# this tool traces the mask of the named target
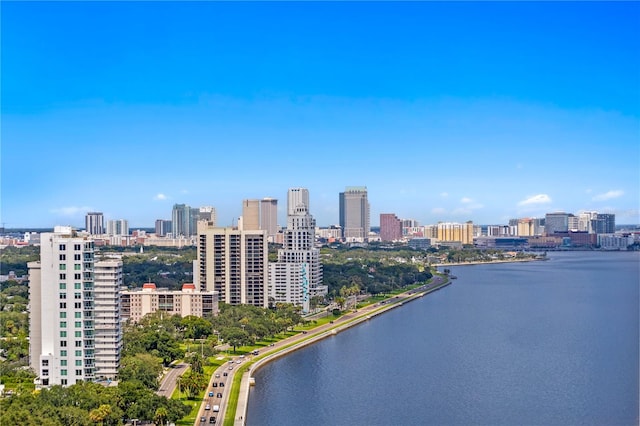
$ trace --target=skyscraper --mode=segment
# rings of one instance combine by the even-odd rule
[[[172,211],[172,233],[174,238],[182,236],[183,237],[187,237],[191,235],[191,225],[192,221],[191,216],[191,209],[189,205],[183,204],[174,204]]]
[[[380,237],[381,241],[397,241],[402,239],[403,234],[402,230],[402,226],[403,222],[394,214],[389,213],[387,214],[380,214]]]
[[[163,237],[172,232],[172,221],[170,220],[157,219],[155,222],[155,234],[160,237]]]
[[[555,232],[564,233],[568,232],[569,228],[569,218],[570,214],[563,212],[556,212],[552,213],[547,213],[545,216],[545,235],[552,236]]]
[[[267,308],[268,257],[268,245],[265,230],[244,230],[233,227],[215,227],[205,222],[198,222],[198,239],[197,258],[194,268],[194,281],[201,291],[217,291],[219,295],[219,300],[228,304],[248,304]]]
[[[304,188],[292,188],[288,190],[287,207],[287,215],[291,215],[295,213],[296,206],[302,205],[306,206],[307,211],[311,210],[310,209],[309,198],[309,193],[308,189]]]
[[[256,199],[244,199],[242,205],[242,230],[260,230],[260,201]]]
[[[110,236],[120,236],[125,235],[123,236],[129,235],[128,221],[123,219],[118,220],[108,220],[107,223],[106,233]]]
[[[122,282],[122,263],[118,261],[96,261],[94,257],[94,243],[90,237],[79,236],[69,227],[56,227],[53,233],[41,234],[40,260],[28,264],[30,277],[29,290],[30,322],[30,366],[36,373],[38,386],[61,385],[65,386],[102,377],[114,378],[119,364],[121,339],[118,303],[120,286]]]
[[[88,212],[85,217],[85,227],[86,231],[91,235],[100,235],[104,234],[105,230],[104,225],[104,220],[103,213],[99,212]]]
[[[267,231],[267,234],[270,242],[273,242],[274,237],[278,231],[277,226],[277,204],[278,200],[274,198],[263,198],[260,203],[260,229]]]
[[[610,214],[598,213],[595,219],[592,223],[592,227],[595,234],[611,234],[615,233],[615,214]]]
[[[368,235],[370,231],[370,209],[366,187],[355,186],[351,187],[346,187],[345,192],[339,193],[340,222],[343,232],[343,239],[347,242],[363,242],[368,240]]]
[[[299,201],[296,195],[305,192],[308,199],[308,190],[299,188],[289,189],[288,200],[296,206],[288,205],[286,210],[291,212],[287,217],[287,227],[284,231],[284,237],[283,248],[278,250],[278,261],[269,264],[269,296],[275,302],[291,303],[302,306],[304,311],[308,313],[310,306],[310,298],[314,296],[324,296],[327,292],[327,287],[322,285],[322,268],[319,249],[314,247],[315,235],[315,219],[311,216],[305,203]]]

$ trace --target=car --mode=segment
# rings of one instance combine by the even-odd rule
[[[228,375],[227,371],[226,373],[225,371],[223,374],[224,377],[227,377]]]
[[[237,364],[240,364],[241,362],[241,360],[236,361]]]
[[[216,422],[216,417],[212,416],[209,419],[209,423],[211,424],[215,424]]]
[[[217,398],[222,398],[222,393],[217,393]]]
[[[219,372],[218,374],[217,372],[215,375],[216,378],[219,378],[220,376]]]
[[[271,348],[272,347],[276,345],[273,343],[270,344]]]
[[[216,387],[219,385],[215,382],[213,382],[212,387]]]
[[[206,404],[205,409],[205,410],[209,410],[211,409],[211,405],[210,404]]]
[[[233,368],[233,366],[229,366],[229,368],[227,369],[232,370]]]
[[[210,391],[208,394],[209,397],[213,397],[214,396],[214,392]]]
[[[239,358],[243,358],[246,356],[244,355],[240,355]]]
[[[219,385],[220,387],[224,387],[224,382],[220,382]]]
[[[204,416],[203,415],[200,419],[201,423],[207,422],[206,421],[206,417]]]

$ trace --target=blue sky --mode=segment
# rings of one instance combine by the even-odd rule
[[[312,213],[321,226],[338,223],[338,194],[347,186],[368,186],[372,226],[379,223],[379,213],[392,213],[427,224],[442,221],[500,224],[517,217],[543,217],[546,212],[592,210],[617,213],[617,223],[640,223],[640,3],[632,2],[189,2],[1,2],[1,221],[7,227],[47,227],[62,223],[82,227],[86,211],[102,211],[107,219],[128,219],[132,227],[153,226],[155,219],[169,219],[173,203],[216,206],[220,225],[229,225],[240,213],[243,198],[278,197],[281,224],[285,224],[286,194],[289,187],[308,187]]]

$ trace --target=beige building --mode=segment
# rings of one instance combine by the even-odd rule
[[[241,225],[242,229],[247,230],[260,230],[260,201],[253,199],[247,199],[242,201],[242,218]]]
[[[170,315],[191,316],[203,317],[209,315],[216,315],[218,311],[218,293],[213,291],[199,291],[194,283],[184,283],[181,291],[162,288],[158,289],[154,283],[145,283],[142,289],[126,290],[121,291],[121,318],[127,320],[138,321],[147,314],[159,311],[165,312]]]
[[[206,222],[198,222],[197,259],[194,266],[194,281],[197,287],[204,291],[218,291],[220,301],[231,305],[244,304],[249,304],[262,307],[268,307],[267,285],[268,281],[268,253],[267,230],[247,229],[232,227],[216,227]]]
[[[474,230],[473,221],[469,221],[463,224],[457,223],[449,223],[441,222],[437,224],[437,237],[440,242],[460,242],[463,244],[473,244]]]

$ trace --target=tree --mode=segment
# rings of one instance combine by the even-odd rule
[[[157,391],[159,385],[158,378],[162,370],[162,366],[160,360],[156,357],[150,354],[137,354],[134,356],[127,356],[121,359],[121,367],[119,373],[119,378],[123,381],[139,381],[143,386]]]
[[[154,418],[154,422],[157,424],[163,425],[167,419],[168,417],[168,411],[165,407],[161,406],[156,409]]]
[[[252,344],[253,342],[248,334],[245,330],[241,328],[236,326],[227,328],[221,331],[221,336],[224,340],[226,342],[233,347],[234,353],[238,346],[243,346]]]
[[[95,409],[94,409],[89,412],[89,417],[92,422],[100,424],[102,426],[107,418],[111,413],[111,405],[107,404],[104,404]]]

